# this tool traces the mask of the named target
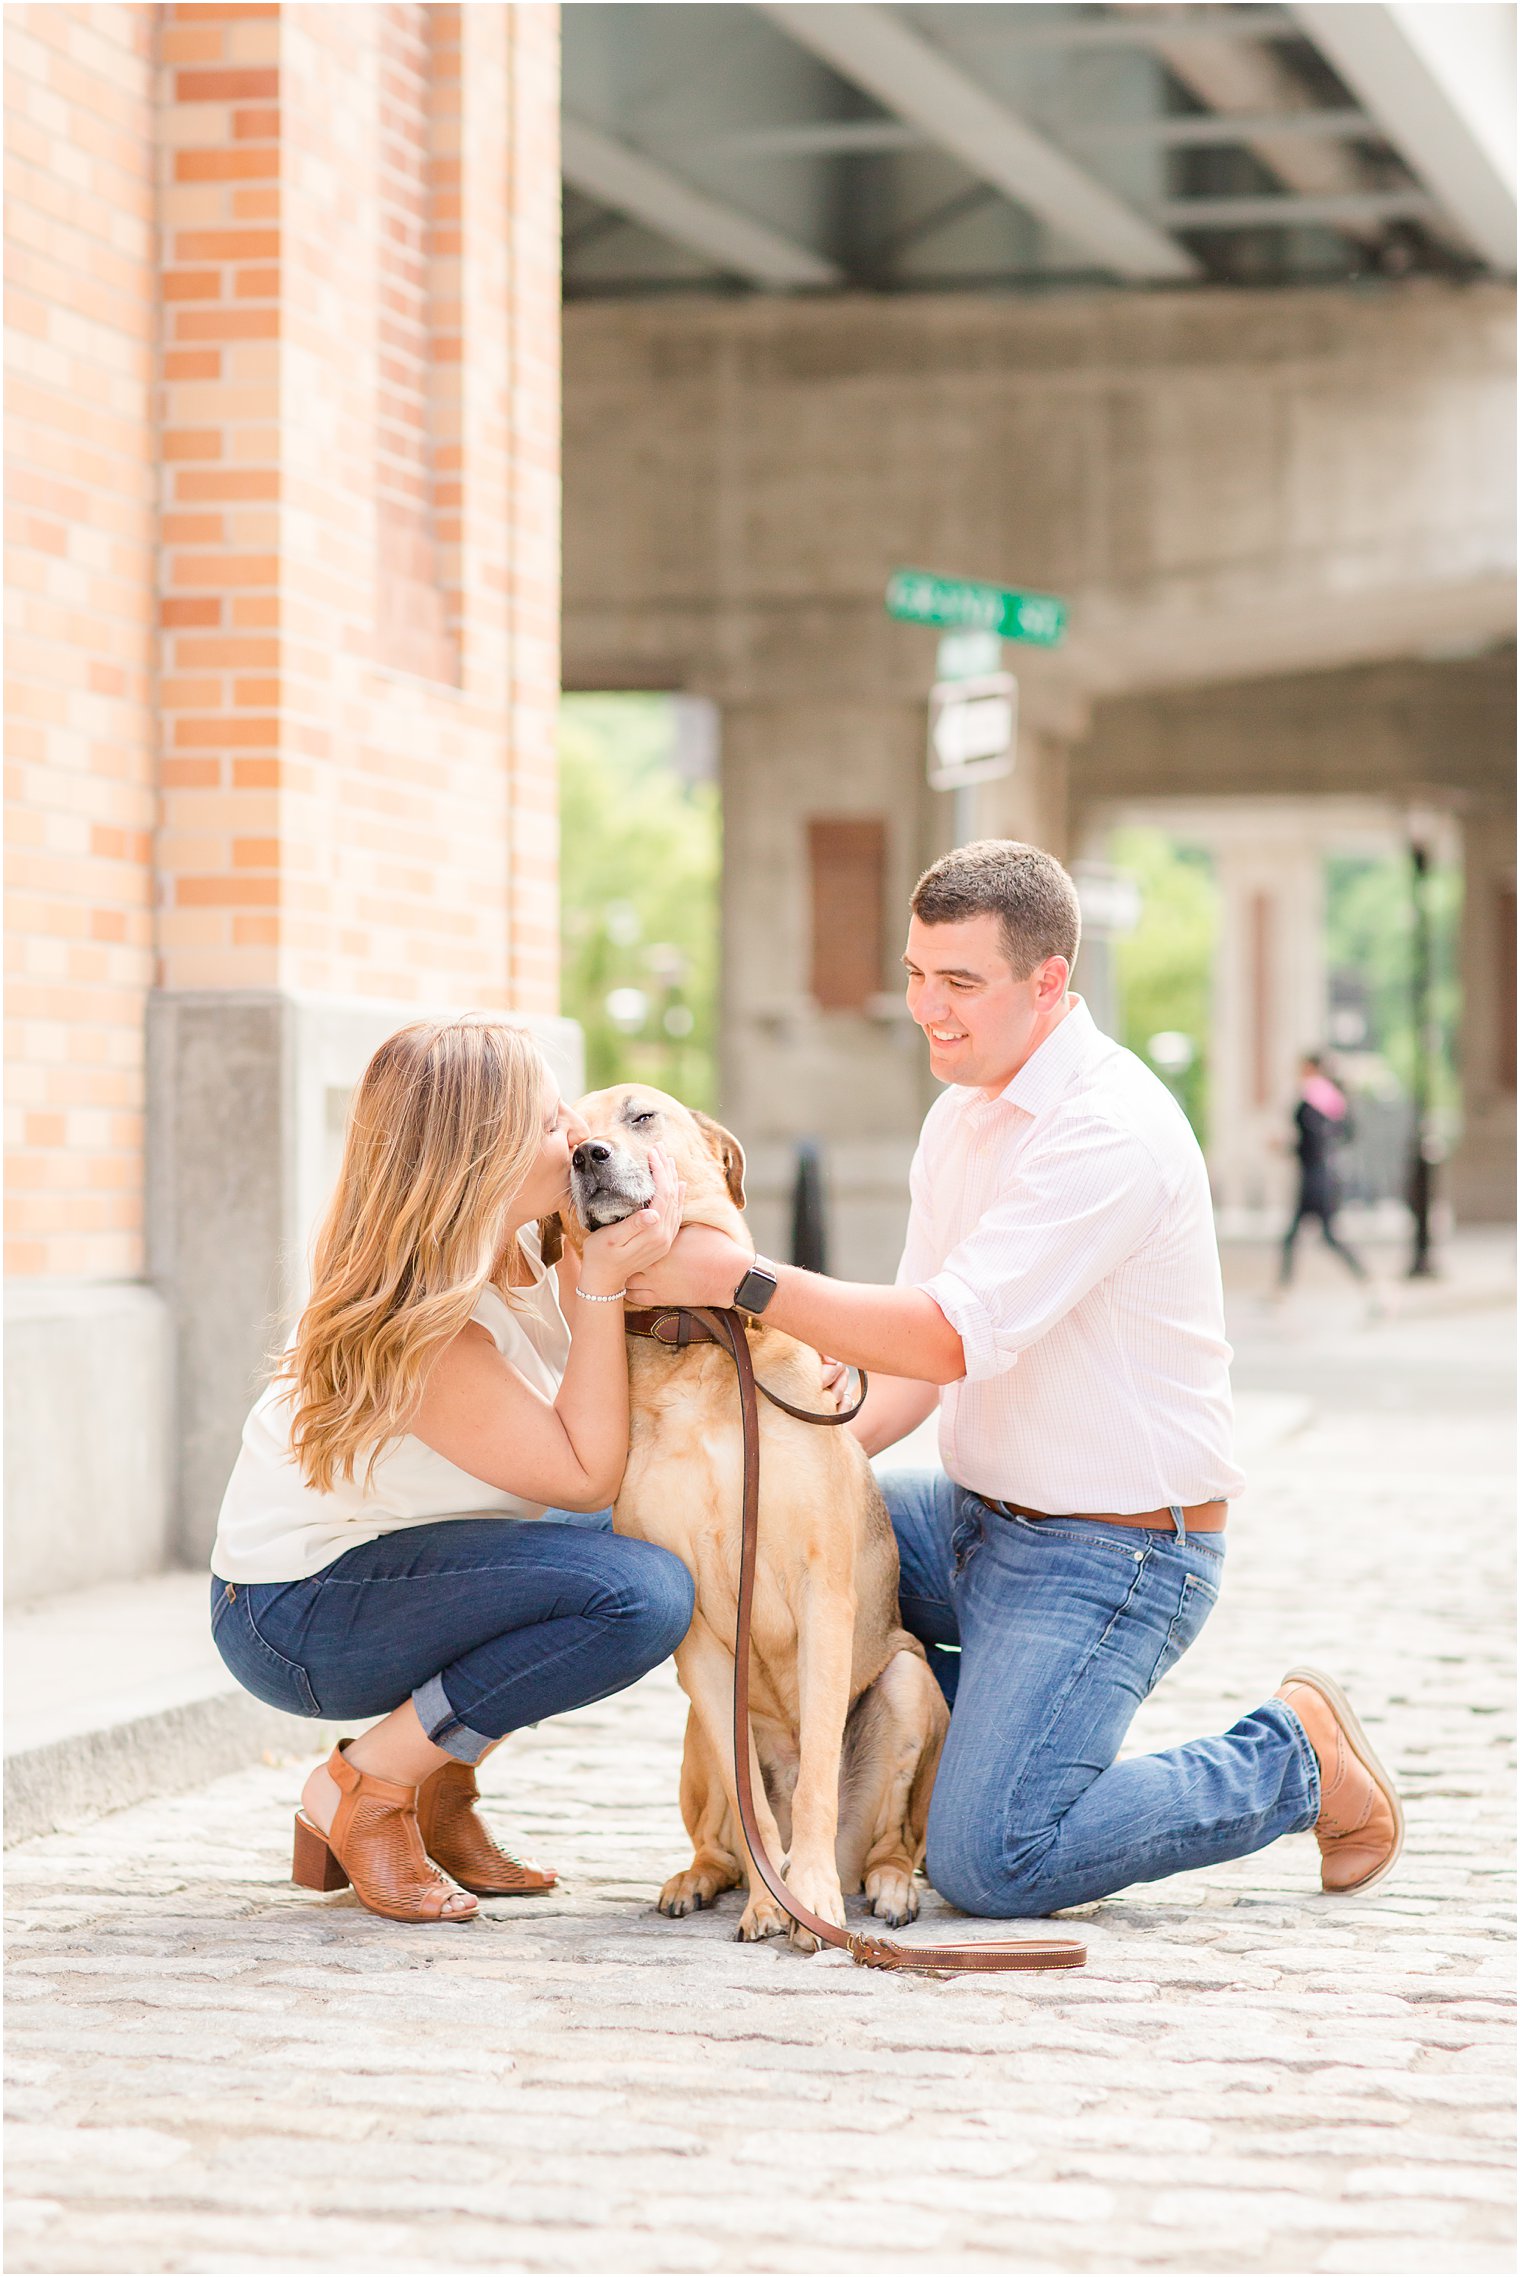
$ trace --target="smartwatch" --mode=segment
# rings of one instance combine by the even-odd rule
[[[732,1305],[755,1316],[761,1314],[775,1293],[778,1285],[777,1269],[767,1260],[757,1255],[734,1291]]]

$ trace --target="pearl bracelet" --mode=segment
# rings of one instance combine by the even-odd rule
[[[596,1293],[585,1290],[577,1284],[575,1295],[584,1301],[596,1303],[606,1303],[621,1302],[627,1295],[626,1287],[618,1292],[608,1293]]]

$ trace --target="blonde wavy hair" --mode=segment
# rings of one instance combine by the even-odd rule
[[[524,1029],[482,1016],[413,1022],[379,1046],[352,1101],[337,1188],[313,1247],[312,1293],[277,1373],[293,1383],[291,1446],[306,1484],[323,1492],[352,1479],[366,1451],[365,1487],[384,1448],[408,1430],[432,1362],[466,1322],[497,1269],[507,1232],[509,1204],[531,1169],[543,1140],[545,1097],[553,1081],[537,1045]]]

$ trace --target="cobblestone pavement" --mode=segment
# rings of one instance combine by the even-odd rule
[[[519,1737],[488,1768],[505,1820],[566,1875],[550,1899],[493,1904],[467,1929],[408,1930],[291,1889],[285,1877],[297,1767],[270,1764],[11,1853],[11,2271],[889,2271],[898,2269],[1459,2272],[1512,2268],[1508,1781],[1510,1759],[1508,1321],[1502,1309],[1363,1327],[1347,1297],[1307,1276],[1288,1313],[1238,1300],[1241,1376],[1319,1403],[1263,1460],[1231,1533],[1231,1580],[1209,1631],[1145,1710],[1134,1741],[1149,1746],[1222,1725],[1304,1657],[1340,1673],[1406,1787],[1410,1840],[1400,1871],[1365,1901],[1322,1898],[1308,1835],[1226,1867],[1149,1886],[1086,1911],[1091,1965],[1080,1975],[943,1982],[873,1978],[838,1958],[732,1944],[737,1898],[685,1924],[658,1920],[651,1895],[683,1850],[675,1798],[682,1711],[666,1672],[622,1698]],[[925,1923],[955,1919],[931,1897]]]

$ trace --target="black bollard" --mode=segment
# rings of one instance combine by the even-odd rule
[[[802,1140],[797,1143],[792,1210],[791,1261],[799,1267],[818,1273],[827,1272],[827,1248],[824,1198],[820,1149],[814,1140]]]

